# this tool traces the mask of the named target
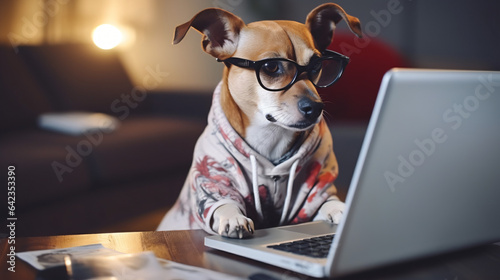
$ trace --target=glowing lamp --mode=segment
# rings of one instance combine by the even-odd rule
[[[102,24],[94,29],[92,36],[94,44],[98,47],[102,49],[111,49],[115,47],[122,42],[123,36],[121,31],[116,27],[112,25],[108,24]]]

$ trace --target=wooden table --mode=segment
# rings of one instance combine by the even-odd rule
[[[206,248],[203,243],[206,233],[199,230],[189,231],[141,232],[75,235],[40,237],[22,237],[15,239],[16,252],[69,247],[100,243],[106,247],[125,253],[136,253],[146,251],[153,251],[157,257],[189,265],[202,267],[238,276],[248,277],[257,273],[264,273],[277,279],[308,279],[307,277],[254,261]],[[396,265],[351,276],[344,279],[437,279],[442,280],[487,279],[500,279],[500,246],[493,244],[438,257],[430,258],[416,262]],[[8,239],[4,238],[0,240],[1,257],[0,272],[0,279],[30,280],[39,279],[47,279],[54,280],[61,279],[57,273],[51,272],[37,276],[37,271],[17,257],[14,273],[8,271],[7,256],[11,245],[7,244]]]

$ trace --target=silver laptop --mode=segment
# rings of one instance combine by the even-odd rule
[[[246,257],[315,277],[336,276],[452,251],[482,244],[500,241],[500,72],[393,69],[384,76],[346,199],[347,210],[338,227],[322,222],[315,222],[256,231],[253,238],[240,240],[213,236],[205,238],[206,246]],[[276,244],[335,233],[327,257],[308,257],[275,249]]]

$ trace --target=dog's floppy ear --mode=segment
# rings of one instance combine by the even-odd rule
[[[351,31],[359,37],[362,37],[361,25],[358,18],[348,15],[339,5],[332,3],[327,3],[317,7],[309,13],[306,19],[306,25],[310,31],[315,41],[316,48],[321,51],[325,50],[330,44],[333,38],[333,34],[336,26],[343,18],[346,21]]]
[[[202,48],[208,53],[217,58],[224,59],[230,57],[236,50],[238,43],[240,29],[245,25],[242,19],[224,10],[216,8],[210,8],[201,11],[197,14],[189,21],[177,27],[174,35],[173,44],[178,44],[184,37],[191,26],[203,34],[202,43]]]

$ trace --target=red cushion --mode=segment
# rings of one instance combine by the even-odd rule
[[[339,33],[335,34],[332,44],[328,48],[350,57],[350,61],[345,70],[342,77],[337,83],[330,87],[318,90],[322,98],[325,102],[326,118],[335,121],[346,121],[367,122],[370,118],[382,78],[387,71],[394,67],[408,67],[406,62],[402,57],[394,48],[378,39],[366,36],[360,39],[350,33]]]

